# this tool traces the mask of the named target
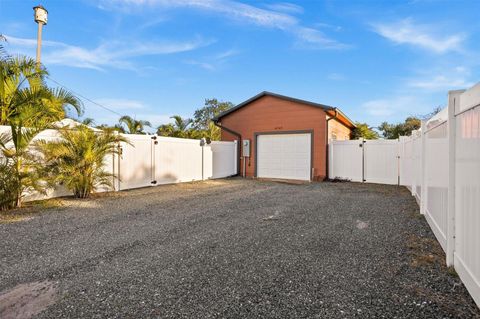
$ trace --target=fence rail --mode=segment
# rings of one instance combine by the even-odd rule
[[[448,106],[434,117],[422,123],[421,129],[413,132],[411,136],[392,141],[332,141],[329,146],[330,153],[329,176],[374,183],[391,184],[393,173],[398,179],[398,184],[408,187],[420,206],[420,212],[425,215],[427,221],[445,252],[447,265],[454,266],[457,272],[476,302],[480,307],[480,83],[467,90],[449,91]],[[374,170],[372,177],[370,163]],[[358,145],[367,145],[360,149]]]

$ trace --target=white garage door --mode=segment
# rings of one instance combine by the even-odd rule
[[[311,133],[304,134],[287,134],[257,135],[257,177],[270,178],[304,180],[310,180],[311,172]]]

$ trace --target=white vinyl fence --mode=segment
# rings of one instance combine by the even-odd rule
[[[113,178],[113,191],[122,190],[173,183],[186,182],[228,177],[237,174],[237,142],[220,142],[214,141],[209,144],[201,145],[201,140],[164,137],[149,135],[121,134],[128,139],[129,143],[120,142],[121,155],[110,155],[105,158],[105,170],[113,174],[118,178]],[[28,194],[24,199],[28,201],[70,195],[69,191],[60,186],[56,188],[48,190],[47,195],[35,194]],[[58,130],[46,130],[37,135],[35,139],[42,139],[48,141],[52,141],[59,138]],[[0,126],[0,134],[10,132],[10,126]],[[103,188],[98,191],[107,191],[112,189]]]
[[[332,141],[329,146],[330,156],[329,174],[331,178],[338,177],[358,181],[388,184],[397,184],[407,186],[420,204],[420,212],[425,215],[426,219],[445,252],[447,265],[453,266],[478,305],[480,306],[480,83],[467,90],[450,91],[448,97],[448,107],[429,120],[422,123],[422,128],[410,136],[391,141]],[[394,183],[395,176],[398,180]]]
[[[237,174],[237,142],[218,142],[214,141],[210,144],[200,145],[200,140],[143,135],[125,134],[131,144],[121,142],[121,155],[115,160],[119,173],[119,178],[116,189],[121,190],[148,186],[228,177]]]
[[[398,141],[386,140],[361,140],[330,141],[329,146],[329,177],[345,179],[358,182],[390,184],[398,184]]]

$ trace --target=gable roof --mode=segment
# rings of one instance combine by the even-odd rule
[[[313,102],[282,95],[266,91],[264,91],[249,99],[223,112],[216,116],[212,120],[217,123],[221,118],[265,96],[270,96],[285,100],[315,107],[320,108],[328,114],[332,116],[338,113],[340,114],[348,126],[355,127],[354,123],[336,107],[331,106]]]
[[[334,107],[325,105],[304,100],[294,98],[274,93],[266,91],[264,91],[251,98],[225,111],[213,118],[214,121],[218,121],[221,118],[249,104],[254,101],[259,99],[265,96],[270,96],[289,101],[321,108],[324,110],[334,110]]]

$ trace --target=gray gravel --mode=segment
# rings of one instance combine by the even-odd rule
[[[0,291],[11,289],[20,284],[50,281],[56,288],[56,301],[44,311],[37,314],[37,318],[208,318],[212,317],[331,318],[480,318],[480,312],[456,276],[447,272],[441,251],[424,219],[418,215],[418,207],[406,189],[392,186],[345,183],[317,183],[298,185],[237,179],[229,179],[198,183],[163,186],[118,193],[93,200],[67,200],[64,207],[47,210],[29,221],[0,225]]]

